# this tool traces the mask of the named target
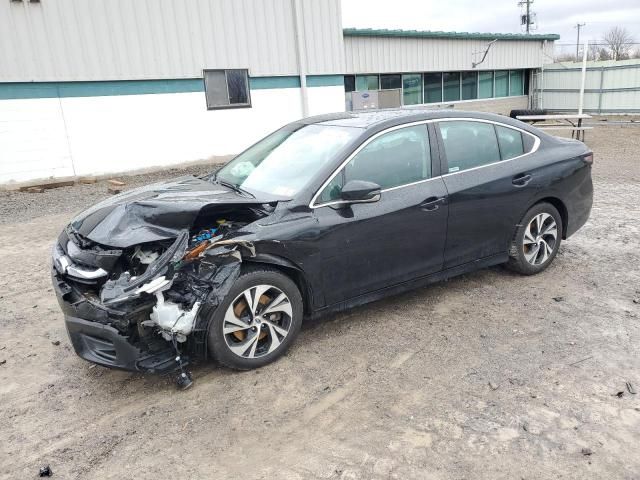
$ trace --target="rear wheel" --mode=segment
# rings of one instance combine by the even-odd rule
[[[298,334],[302,323],[303,307],[301,294],[293,281],[277,270],[260,268],[247,270],[238,279],[225,299],[214,313],[208,335],[209,349],[214,359],[225,366],[236,369],[246,370],[263,366],[282,356],[293,342]]]
[[[546,203],[540,203],[532,207],[525,215],[516,231],[511,249],[508,267],[524,275],[531,275],[541,272],[549,266],[557,254],[561,241],[563,228],[561,216],[553,205]]]

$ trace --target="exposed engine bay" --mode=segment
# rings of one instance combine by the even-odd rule
[[[143,354],[144,365],[136,365],[136,369],[147,371],[171,371],[184,366],[188,360],[181,352],[186,352],[194,358],[206,357],[206,334],[211,311],[216,308],[238,276],[243,258],[255,256],[253,243],[242,240],[244,227],[270,213],[274,206],[262,205],[223,206],[203,212],[190,228],[181,229],[176,238],[150,242],[119,248],[99,244],[78,233],[72,223],[60,235],[53,251],[54,280],[62,294],[61,298],[73,315],[114,329],[133,347]],[[117,368],[131,368],[118,365],[111,365]]]

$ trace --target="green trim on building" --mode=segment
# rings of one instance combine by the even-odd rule
[[[273,76],[269,77],[250,77],[249,80],[250,90],[268,89],[293,88],[300,88],[301,85],[299,76]]]
[[[0,83],[0,99],[21,99],[83,97],[131,95],[198,92],[204,91],[203,79],[173,79],[171,80],[141,80],[107,81],[54,82],[8,83]]]
[[[307,86],[310,87],[344,86],[344,75],[308,75],[306,78]]]
[[[0,83],[0,100],[16,99],[60,98],[106,96],[204,92],[204,82],[200,77],[193,79],[143,80],[101,81]],[[269,77],[249,77],[250,90],[293,88],[301,88],[300,76],[273,76]],[[344,85],[343,75],[313,75],[307,77],[307,86],[312,87],[333,86]]]
[[[412,30],[369,29],[347,28],[343,30],[344,36],[355,36],[371,37],[375,36],[386,37],[436,38],[455,39],[490,40],[524,40],[535,41],[550,40],[552,41],[561,39],[559,34],[527,34],[505,33],[487,33],[465,32],[424,31]]]
[[[24,82],[0,83],[0,100],[8,100],[36,98],[97,97],[119,95],[146,95],[160,93],[179,93],[204,92],[204,81],[200,78],[179,78],[168,80],[123,80],[84,82]],[[249,77],[249,90],[258,90],[288,88],[300,88],[300,77],[296,75],[275,77]],[[312,75],[307,77],[307,84],[311,87],[319,87],[339,85],[344,85],[343,75]]]

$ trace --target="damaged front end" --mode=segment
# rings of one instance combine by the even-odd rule
[[[182,229],[175,238],[120,248],[114,248],[99,244],[81,235],[70,225],[60,236],[53,249],[53,282],[60,305],[65,315],[67,331],[77,354],[84,359],[107,367],[144,372],[168,372],[180,369],[192,360],[207,357],[207,334],[210,318],[239,275],[243,258],[255,255],[253,243],[239,239],[238,231],[248,223],[218,219],[210,222],[208,228]]]

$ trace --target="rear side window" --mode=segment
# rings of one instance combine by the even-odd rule
[[[384,134],[371,141],[350,160],[343,169],[323,190],[318,199],[319,204],[339,200],[342,186],[352,180],[361,180],[368,181],[378,184],[383,190],[412,183],[431,178],[431,157],[427,126],[423,124],[410,127],[401,128]]]
[[[498,146],[498,142],[493,124],[470,121],[450,121],[438,123],[441,134],[448,163],[448,172],[451,173],[466,170],[500,161],[500,152]]]
[[[524,154],[525,151],[523,141],[523,136],[521,132],[510,128],[496,125],[496,131],[502,160],[504,160],[516,157]]]

